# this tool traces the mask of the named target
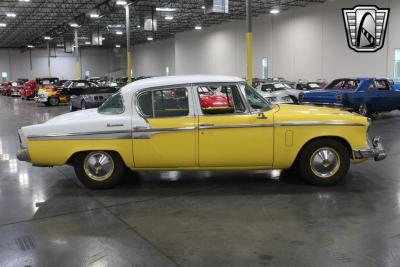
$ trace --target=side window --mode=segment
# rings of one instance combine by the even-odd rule
[[[198,86],[197,90],[203,114],[217,114],[242,113],[246,112],[246,109],[239,91],[239,88],[235,85],[224,85],[214,86],[205,85],[203,86]]]
[[[143,93],[138,96],[138,102],[139,108],[142,114],[147,117],[156,118],[170,117],[185,116],[189,115],[189,109],[188,92],[187,88],[172,88],[168,89],[165,89],[148,91]]]

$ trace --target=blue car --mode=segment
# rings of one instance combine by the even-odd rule
[[[354,111],[364,116],[371,116],[376,113],[390,111],[400,109],[400,90],[397,90],[388,79],[382,78],[357,78],[353,79],[337,79],[330,83],[325,89],[302,92],[299,97],[299,102],[303,104],[326,105],[339,107]]]

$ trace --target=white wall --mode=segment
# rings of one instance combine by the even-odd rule
[[[30,72],[29,52],[25,51],[23,54],[20,50],[12,49],[2,49],[0,52],[0,72],[7,71],[11,81],[19,78],[29,78]],[[91,71],[91,76],[102,76],[112,71],[112,64],[111,64],[113,56],[112,51],[107,49],[98,49],[93,48],[89,49],[81,49],[80,52],[82,76],[83,77],[86,69]],[[50,62],[52,75],[63,79],[75,79],[75,54],[64,53],[62,49],[57,49],[56,53],[56,57],[51,57]],[[33,49],[32,52],[33,77],[44,77],[48,76],[48,67],[47,50],[45,49]]]
[[[323,4],[313,4],[306,7],[292,8],[277,15],[267,14],[253,19],[253,31],[254,47],[253,63],[254,77],[262,77],[262,57],[268,57],[269,69],[269,76],[282,76],[292,80],[303,78],[311,80],[322,78],[332,79],[337,77],[364,76],[374,76],[389,77],[393,76],[394,49],[400,47],[400,36],[397,32],[400,24],[400,1],[394,0],[359,1],[355,0],[338,0],[327,2]],[[166,41],[143,44],[135,47],[134,65],[141,75],[164,75],[164,64],[175,65],[175,74],[220,74],[233,75],[242,77],[246,76],[246,30],[245,21],[235,21],[205,28],[201,31],[193,31],[176,34],[175,38]],[[383,8],[390,7],[391,11],[388,31],[384,48],[376,53],[357,53],[348,48],[342,15],[342,8],[350,8],[358,4],[373,4]],[[174,53],[174,61],[169,57]],[[165,59],[168,54],[168,60]]]

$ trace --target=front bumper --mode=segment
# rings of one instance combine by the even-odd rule
[[[44,103],[48,102],[48,97],[39,97],[37,96],[34,98],[35,102],[40,103]]]
[[[375,161],[380,161],[385,159],[387,155],[383,147],[382,142],[382,138],[380,137],[374,137],[371,141],[368,137],[367,141],[367,145],[364,149],[353,150],[355,159],[363,159],[374,158]]]

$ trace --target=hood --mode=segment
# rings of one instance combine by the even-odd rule
[[[275,122],[277,123],[291,121],[323,122],[343,122],[356,123],[368,125],[368,119],[358,114],[347,111],[334,108],[320,107],[304,105],[290,105],[280,104],[279,109],[275,114]]]

